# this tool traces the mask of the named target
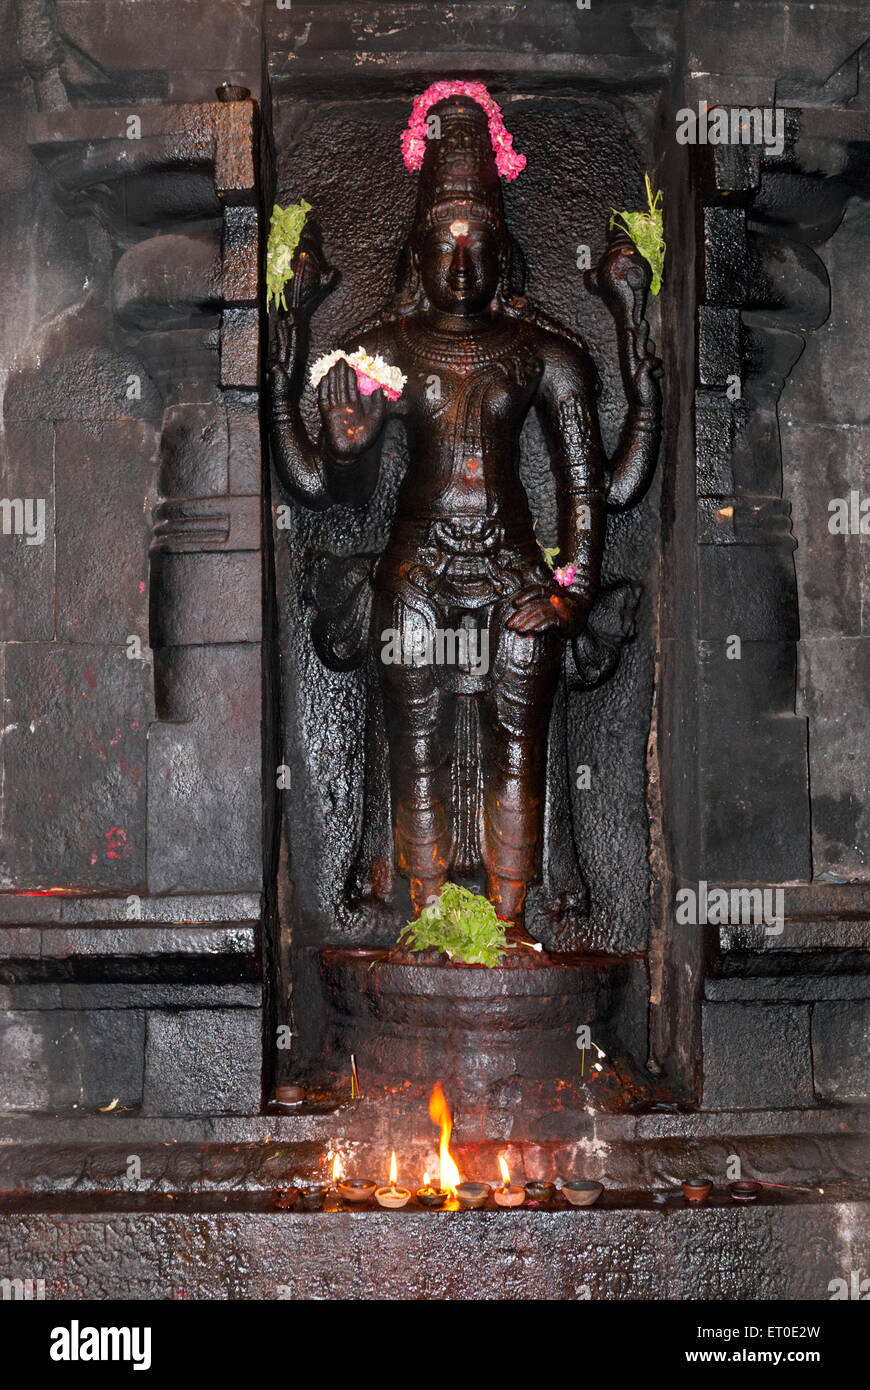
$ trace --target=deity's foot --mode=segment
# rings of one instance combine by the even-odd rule
[[[553,931],[566,931],[583,925],[588,918],[590,905],[589,889],[584,883],[575,890],[546,898],[536,906],[535,921],[546,925],[546,933]]]
[[[393,883],[392,867],[388,860],[377,860],[373,863],[359,858],[351,866],[345,882],[345,898],[351,907],[385,907],[392,905]]]
[[[394,903],[392,895],[393,882],[390,864],[384,861],[377,861],[373,864],[358,860],[352,865],[345,882],[344,903],[351,919],[357,924],[366,926],[371,937],[377,941],[394,939],[404,923],[406,914],[401,913]]]
[[[521,954],[531,956],[536,962],[548,962],[550,958],[540,943],[521,925],[514,923],[506,924],[505,934],[512,947]]]

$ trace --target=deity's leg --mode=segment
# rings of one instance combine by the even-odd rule
[[[496,648],[491,689],[480,697],[481,757],[484,808],[482,857],[487,876],[487,892],[499,915],[521,927],[527,887],[536,872],[544,803],[548,721],[560,667],[560,644],[552,633],[532,637],[513,633],[494,620],[491,640]]]
[[[396,869],[408,879],[415,915],[421,911],[432,894],[439,892],[447,877],[452,845],[450,818],[450,699],[436,684],[431,664],[392,661],[380,662],[390,760],[395,818]],[[421,632],[420,616],[395,599],[390,620],[403,639],[409,632]],[[401,650],[408,656],[414,651],[413,643],[402,642]]]

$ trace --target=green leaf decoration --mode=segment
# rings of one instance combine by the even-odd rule
[[[294,274],[292,264],[306,218],[312,206],[303,199],[299,203],[290,205],[284,209],[275,204],[271,215],[267,245],[266,262],[267,309],[275,304],[286,310],[285,289]]]
[[[550,569],[554,569],[556,559],[559,553],[559,547],[548,547],[544,545],[538,540],[536,535],[537,529],[537,520],[535,520],[533,527],[537,544],[542,553],[543,558],[545,562]]]
[[[488,899],[459,885],[449,883],[444,885],[438,898],[424,909],[416,920],[407,924],[396,943],[404,950],[425,951],[434,948],[448,955],[451,960],[469,964],[481,964],[492,967],[499,965],[504,952],[515,949],[506,939],[505,923],[500,920]]]
[[[653,193],[649,177],[645,175],[646,188],[649,208],[648,212],[612,211],[610,226],[620,226],[627,233],[640,253],[648,263],[652,271],[651,293],[658,296],[661,287],[666,249],[663,233],[663,223],[662,190]]]

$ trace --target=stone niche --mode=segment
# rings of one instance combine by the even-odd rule
[[[467,1237],[445,1221],[425,1272],[419,1269],[420,1211],[389,1227],[382,1212],[332,1219],[285,1213],[275,1236],[272,1189],[325,1171],[337,1151],[353,1174],[382,1174],[395,1147],[409,1176],[433,1168],[437,1145],[426,1102],[440,1079],[454,1108],[454,1153],[461,1170],[491,1179],[503,1151],[517,1180],[581,1174],[608,1185],[581,1268],[592,1297],[820,1297],[841,1271],[866,1267],[867,1047],[870,963],[862,537],[829,528],[829,501],[860,494],[866,470],[866,348],[868,151],[866,5],[609,2],[606,6],[395,3],[373,7],[187,0],[180,34],[176,0],[129,0],[110,24],[99,0],[19,0],[4,57],[0,120],[12,155],[0,172],[0,356],[4,380],[0,499],[43,499],[44,542],[0,533],[0,1140],[0,1271],[25,1267],[62,1297],[139,1296],[274,1297],[292,1269],[297,1293],[575,1297],[580,1270],[568,1209],[529,1214],[521,1261],[505,1276],[503,1212]],[[266,444],[266,366],[271,331],[261,277],[270,206],[307,199],[338,283],[313,316],[312,360],[386,302],[415,201],[398,143],[415,94],[445,75],[486,82],[529,166],[505,191],[507,222],[526,255],[528,296],[588,343],[599,371],[601,432],[612,451],[624,412],[613,322],[584,284],[582,247],[599,260],[612,208],[640,207],[646,171],[663,191],[668,254],[664,292],[647,312],[664,369],[664,431],[657,475],[639,507],[609,520],[605,579],[637,586],[636,626],[613,675],[594,690],[564,687],[562,838],[575,846],[590,905],[546,941],[548,968],[474,972],[384,958],[396,921],[349,910],[341,895],[362,820],[364,678],[324,668],[310,641],[318,566],[380,549],[406,462],[401,433],[388,432],[380,485],[370,506],[307,513],[283,495]],[[782,1204],[763,1198],[738,1231],[728,1210],[672,1211],[681,1178],[706,1169],[721,1188],[735,1154],[745,1175],[826,1189]],[[677,111],[700,104],[782,110],[782,146],[685,146],[675,140]],[[781,893],[779,925],[683,920],[677,895],[702,888]],[[522,438],[522,470],[543,541],[551,541],[555,501],[542,437],[533,421]],[[574,1044],[584,1022],[606,1055],[600,1073]],[[92,1228],[122,1231],[129,1252],[111,1262]],[[275,1105],[276,1085],[302,1087],[293,1109]],[[350,1054],[358,1060],[363,1098],[351,1091]],[[315,397],[306,389],[302,414],[317,429]],[[56,1252],[77,1252],[73,1282]]]
[[[283,509],[285,526],[275,530],[275,564],[284,710],[282,762],[288,767],[293,795],[283,798],[287,873],[294,891],[286,912],[299,987],[294,990],[301,1048],[314,1061],[323,1043],[324,998],[308,983],[316,972],[308,956],[323,947],[393,946],[397,925],[347,910],[341,895],[357,846],[363,809],[365,676],[325,671],[312,646],[314,575],[326,554],[352,558],[382,551],[392,521],[396,490],[406,467],[404,435],[389,427],[378,488],[369,506],[313,513],[294,507],[289,518],[277,478],[272,481],[273,505]],[[625,648],[615,677],[593,691],[580,691],[570,674],[550,757],[570,784],[554,836],[575,840],[581,869],[589,885],[591,909],[558,933],[538,924],[547,947],[589,957],[589,976],[604,977],[611,965],[607,1020],[592,1009],[606,1035],[616,1025],[640,1061],[647,1061],[645,956],[649,934],[650,887],[646,757],[653,692],[660,496],[658,478],[639,507],[609,522],[605,584],[629,577],[643,590],[634,640]],[[527,293],[543,311],[586,339],[601,375],[600,412],[606,447],[615,450],[625,405],[612,320],[601,301],[584,288],[583,264],[596,264],[604,250],[611,206],[628,206],[655,161],[654,132],[660,93],[631,90],[570,95],[516,85],[504,101],[505,121],[528,160],[526,172],[505,191],[507,220],[527,259]],[[327,351],[387,302],[414,211],[416,180],[403,165],[399,140],[418,81],[415,74],[402,91],[387,95],[375,88],[327,100],[299,99],[279,81],[274,91],[275,199],[283,206],[303,197],[312,204],[329,262],[340,270],[340,283],[313,315],[310,361]],[[553,544],[555,511],[552,475],[540,428],[533,416],[523,432],[521,469],[542,540]],[[350,1008],[334,951],[325,976],[327,1008]],[[312,435],[318,430],[315,394],[308,389],[302,403]],[[396,907],[407,918],[411,909],[400,880]],[[577,772],[590,768],[591,787],[577,790]],[[577,1022],[592,1005],[573,993]],[[532,888],[527,916],[534,924],[536,897]],[[541,1049],[551,1021],[541,1018]],[[355,1020],[364,1033],[365,1009]]]

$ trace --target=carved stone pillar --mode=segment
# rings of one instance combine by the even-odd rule
[[[121,1104],[154,1114],[252,1112],[261,1099],[263,818],[262,495],[259,414],[259,119],[255,102],[240,99],[196,104],[76,108],[47,100],[30,127],[31,148],[50,177],[56,198],[87,244],[82,297],[59,328],[34,340],[9,382],[5,405],[14,449],[55,462],[56,496],[49,492],[61,564],[49,620],[20,647],[35,670],[15,672],[17,695],[42,733],[27,752],[36,785],[56,781],[56,716],[82,687],[71,765],[81,804],[59,797],[48,818],[48,851],[26,830],[27,798],[14,802],[24,834],[10,842],[11,874],[35,894],[0,903],[0,920],[9,927],[3,950],[13,982],[30,980],[35,941],[41,977],[83,980],[76,1030],[84,1037],[98,1018],[107,1047],[84,1047],[78,1085],[87,1102],[104,1099],[103,1069],[115,1065]],[[21,1103],[64,1106],[69,1088],[62,1072],[47,1063],[42,1088]],[[31,1015],[36,1048],[50,1056],[56,1016]],[[53,48],[36,45],[33,63],[50,75]],[[101,519],[85,544],[75,510]],[[36,439],[31,417],[49,437]],[[33,702],[41,689],[46,713]]]

